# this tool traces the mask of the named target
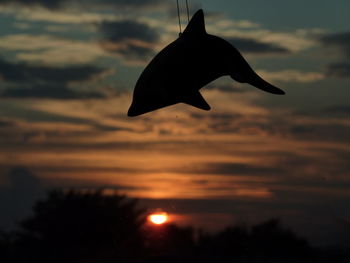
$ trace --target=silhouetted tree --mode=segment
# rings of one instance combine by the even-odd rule
[[[145,219],[142,211],[137,208],[137,200],[129,199],[124,196],[115,194],[106,194],[102,190],[98,191],[52,191],[45,200],[36,203],[33,216],[21,222],[18,241],[18,248],[23,262],[129,262],[136,262],[143,257],[143,243],[141,229]]]
[[[237,260],[244,259],[248,252],[250,239],[249,229],[245,226],[233,226],[227,228],[223,231],[213,236],[207,234],[201,234],[199,238],[199,255],[203,262],[227,262],[228,258]]]
[[[191,258],[195,249],[196,245],[194,238],[194,231],[192,227],[180,227],[176,225],[172,224],[166,224],[161,226],[148,226],[145,230],[146,244],[149,258],[149,262],[153,262],[158,259],[163,258],[163,260],[169,263],[174,262],[184,262],[190,258]]]
[[[305,239],[297,237],[295,233],[288,229],[286,229],[281,225],[280,221],[276,219],[273,219],[258,225],[252,227],[251,234],[251,242],[250,246],[251,252],[259,256],[275,257],[284,258],[304,258],[309,250],[308,242]]]
[[[13,250],[13,241],[12,237],[13,237],[10,233],[6,233],[2,231],[0,231],[0,260],[3,262],[10,262]]]
[[[332,262],[342,263],[349,262],[350,254],[344,249],[339,248],[325,249],[311,249],[305,239],[299,237],[292,231],[282,226],[279,220],[274,219],[251,227],[244,226],[236,226],[230,227],[216,234],[199,234],[196,241],[193,227],[181,227],[171,224],[156,226],[145,223],[145,212],[137,207],[137,200],[113,193],[108,193],[102,190],[86,191],[61,191],[50,192],[45,200],[37,202],[34,207],[32,216],[22,221],[17,232],[13,233],[0,232],[0,262],[9,263],[106,263],[153,263],[157,262],[176,263],[196,262],[201,263],[226,263],[230,262],[239,263],[294,263],[313,262],[317,263]]]
[[[305,240],[298,237],[290,230],[283,228],[278,220],[273,219],[255,226],[250,229],[244,226],[231,227],[215,235],[201,235],[199,241],[199,254],[202,262],[276,262],[272,260],[279,262],[292,262],[286,260],[298,260],[293,262],[303,262],[308,260],[308,255],[310,248]]]

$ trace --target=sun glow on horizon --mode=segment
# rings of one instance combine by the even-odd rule
[[[150,222],[157,225],[161,225],[165,223],[169,220],[169,218],[168,214],[164,212],[159,212],[161,213],[155,213],[150,215],[148,218]]]

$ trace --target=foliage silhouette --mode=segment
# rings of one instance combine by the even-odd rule
[[[156,262],[181,263],[193,262],[204,263],[225,263],[229,262],[242,263],[273,262],[313,262],[317,263],[330,262],[349,263],[350,255],[345,249],[334,248],[330,249],[313,249],[305,239],[299,237],[292,231],[283,227],[279,220],[273,219],[251,227],[238,225],[230,227],[216,234],[206,234],[203,230],[197,231],[192,227],[180,227],[173,224],[166,224],[157,226],[146,223],[146,210],[139,209],[137,200],[121,195],[100,190],[86,191],[60,191],[50,192],[45,200],[38,201],[34,207],[33,216],[20,222],[20,227],[18,231],[13,233],[0,232],[0,261],[6,263],[59,263],[108,263],[112,262],[131,263],[152,263]]]
[[[13,243],[12,236],[11,234],[0,231],[0,260],[4,262],[10,262],[12,256],[13,248]]]
[[[21,222],[21,230],[18,234],[18,246],[25,258],[21,259],[27,263],[28,257],[34,262],[116,262],[125,262],[138,262],[138,257],[142,257],[143,243],[140,230],[144,220],[143,211],[136,208],[136,200],[129,199],[121,195],[107,195],[102,190],[85,192],[71,191],[55,191],[50,193],[47,200],[38,202],[34,208],[34,216]]]
[[[194,229],[191,227],[179,227],[173,224],[167,224],[160,226],[147,226],[145,229],[145,242],[148,253],[148,262],[153,262],[161,259],[167,262],[182,262],[191,258],[195,250],[196,244],[194,238]]]
[[[292,231],[282,227],[278,219],[272,219],[254,226],[250,229],[246,226],[239,226],[231,227],[213,236],[207,235],[202,235],[199,240],[201,249],[200,253],[206,260],[218,262],[226,262],[233,259],[237,262],[260,262],[260,260],[269,262],[272,259],[285,261],[287,260],[296,260],[296,262],[308,262],[310,247],[305,239],[297,237]]]

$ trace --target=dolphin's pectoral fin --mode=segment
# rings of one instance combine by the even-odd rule
[[[207,111],[211,109],[210,105],[207,103],[200,93],[201,92],[193,92],[195,93],[191,93],[187,96],[182,99],[182,102],[198,108]]]

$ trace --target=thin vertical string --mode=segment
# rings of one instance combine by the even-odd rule
[[[188,20],[189,23],[190,18],[190,14],[189,9],[188,0],[186,0],[187,16]]]
[[[178,15],[179,25],[180,34],[182,34],[181,20],[180,15],[179,0],[177,0],[177,11]]]

